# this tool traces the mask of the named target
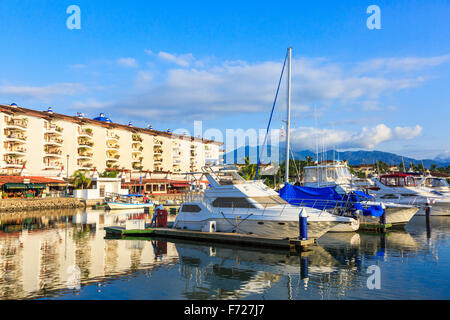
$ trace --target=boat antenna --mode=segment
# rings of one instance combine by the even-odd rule
[[[285,67],[288,56],[288,52],[285,57],[280,77],[277,88],[276,93],[271,112],[265,136],[262,147],[259,151],[259,155],[257,161],[257,168],[254,180],[256,180],[258,175],[260,164],[262,152],[266,143],[269,130],[273,115],[273,114],[277,99],[281,83]]]
[[[292,52],[292,47],[290,47],[286,50],[288,50],[288,72],[287,83],[288,81],[287,90],[287,109],[286,130],[286,158],[285,179],[285,183],[289,183],[289,158],[290,158],[289,154],[290,146],[290,121],[291,99],[291,68],[292,58],[291,60]]]

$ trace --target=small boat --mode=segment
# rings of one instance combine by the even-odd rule
[[[391,174],[381,175],[378,179],[374,178],[371,180],[375,183],[373,187],[368,188],[369,193],[377,200],[382,201],[387,200],[396,204],[409,205],[414,205],[420,208],[416,215],[426,215],[426,207],[430,207],[430,214],[438,216],[450,216],[450,198],[447,193],[440,192],[430,187],[426,186],[426,181],[417,181],[414,174],[408,173],[395,173]]]
[[[107,206],[110,210],[123,209],[139,209],[147,207],[152,207],[154,206],[153,202],[144,203],[140,198],[144,197],[143,196],[139,194],[129,194],[127,195],[122,195],[120,196],[118,201],[115,201],[107,202]]]

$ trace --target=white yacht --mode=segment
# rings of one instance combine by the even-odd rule
[[[424,215],[427,206],[430,206],[430,215],[450,215],[450,197],[431,188],[426,186],[426,181],[417,182],[414,175],[409,173],[395,173],[393,174],[381,175],[378,179],[374,178],[372,180],[374,184],[372,187],[368,188],[368,192],[380,201],[387,200],[394,203],[410,205],[415,205],[419,207],[418,215]]]
[[[211,167],[204,167],[202,174],[209,180],[210,188],[204,191],[203,195],[194,201],[184,202],[181,206],[173,225],[174,228],[191,230],[206,231],[214,225],[215,231],[263,236],[270,237],[294,238],[299,236],[299,215],[302,209],[307,216],[307,226],[308,238],[319,238],[336,225],[345,224],[350,225],[358,222],[354,218],[337,216],[322,210],[306,207],[293,206],[280,198],[277,192],[267,186],[261,181],[246,181],[235,170],[223,167],[215,172]]]
[[[450,187],[446,179],[442,177],[438,177],[430,175],[425,175],[427,176],[423,176],[415,177],[417,187],[423,187],[431,189],[431,192],[434,192],[435,194],[450,197]]]
[[[368,181],[364,179],[359,179],[351,174],[347,166],[341,163],[336,162],[331,164],[304,167],[304,178],[303,185],[310,187],[334,187],[337,192],[343,195],[354,191],[373,187],[376,182]],[[374,199],[360,199],[361,204],[368,206],[379,205],[384,208],[386,215],[386,223],[395,226],[405,226],[410,220],[420,209],[413,203],[402,203],[391,201],[390,198],[381,198],[374,194],[370,193],[368,195],[373,195]],[[360,216],[361,223],[370,224],[379,222],[379,219],[371,216]]]

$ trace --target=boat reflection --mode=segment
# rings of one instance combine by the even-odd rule
[[[294,277],[303,280],[303,285],[307,286],[309,281],[316,278],[321,274],[339,271],[339,263],[327,252],[321,246],[312,246],[309,251],[303,253],[299,256],[291,255],[285,251],[224,246],[220,245],[200,245],[194,242],[178,241],[175,244],[180,261],[181,275],[186,282],[185,297],[191,299],[241,299],[253,294],[262,294],[276,283],[283,282]],[[289,298],[287,295],[284,299]]]

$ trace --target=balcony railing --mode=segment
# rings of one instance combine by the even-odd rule
[[[27,161],[26,160],[10,157],[6,157],[5,156],[4,161],[7,165],[16,165],[21,166],[25,165]]]
[[[107,135],[107,139],[114,140],[119,140],[120,138],[120,136],[112,132],[108,132]]]
[[[90,128],[85,128],[83,129],[79,129],[78,132],[80,136],[86,136],[86,135],[90,137],[94,136],[93,135],[92,129]]]
[[[27,140],[27,136],[24,135],[20,133],[16,133],[10,132],[11,133],[7,133],[6,136],[7,139],[13,139],[25,141]]]
[[[12,153],[21,153],[25,154],[27,151],[27,149],[23,147],[15,146],[17,147],[10,147],[6,149],[8,150],[5,150],[5,154]]]
[[[64,128],[61,127],[54,124],[50,124],[50,125],[46,127],[46,133],[53,133],[62,134],[62,133],[64,129]]]
[[[142,142],[143,140],[143,139],[140,135],[136,134],[133,134],[132,136],[132,140],[135,142]]]
[[[64,140],[60,138],[47,138],[49,139],[44,139],[44,144],[56,144],[60,145],[62,144]]]
[[[14,126],[23,128],[27,128],[28,124],[28,120],[26,118],[22,119],[15,119],[13,118],[6,122],[7,126]]]

